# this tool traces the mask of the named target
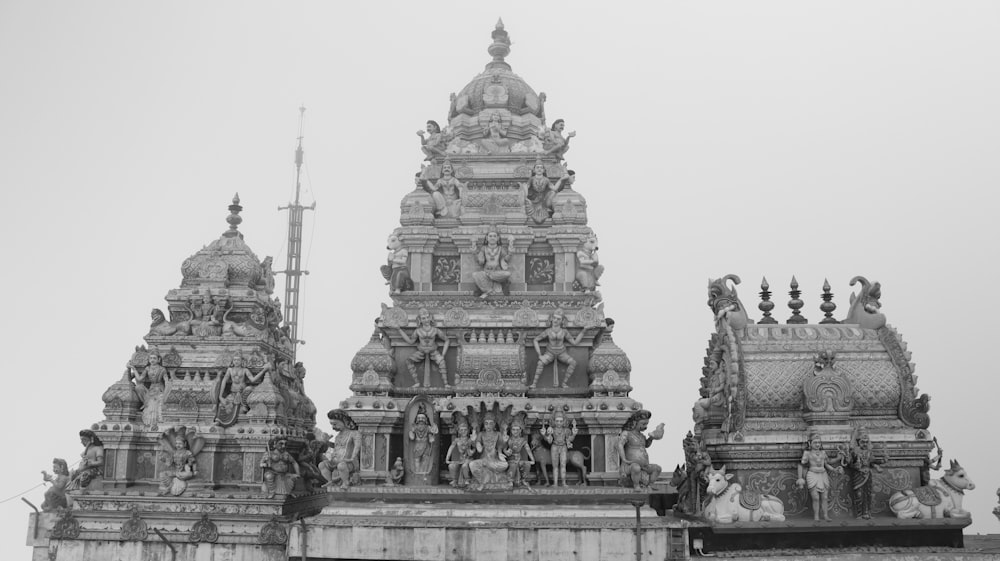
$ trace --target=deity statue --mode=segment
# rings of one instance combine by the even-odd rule
[[[507,137],[507,129],[502,122],[502,115],[498,112],[493,112],[490,116],[487,125],[484,127],[483,138],[478,141],[480,145],[491,154],[495,154],[509,152],[511,141]]]
[[[167,373],[167,369],[161,365],[161,358],[159,352],[154,348],[149,351],[146,366],[140,371],[128,363],[131,373],[136,383],[135,392],[141,401],[142,417],[144,423],[150,427],[156,427],[162,417],[161,413],[162,399],[165,392],[165,385]]]
[[[586,329],[582,329],[576,338],[570,338],[569,331],[563,328],[565,314],[562,309],[556,309],[550,319],[550,327],[534,338],[533,342],[535,350],[539,357],[534,378],[529,388],[536,388],[538,380],[542,373],[545,366],[551,363],[553,364],[553,387],[558,387],[558,370],[557,363],[562,363],[566,365],[566,370],[561,387],[566,388],[576,366],[576,360],[571,357],[566,349],[567,345],[577,346],[585,335]],[[539,344],[540,340],[548,340],[546,352],[542,353]]]
[[[938,443],[937,438],[933,437],[933,443],[936,449],[936,454],[932,457],[929,456],[925,458],[921,466],[920,475],[920,485],[925,486],[930,485],[931,479],[931,471],[937,471],[941,469],[943,457],[943,450]]]
[[[808,488],[811,496],[814,520],[819,521],[821,512],[823,520],[830,521],[828,506],[828,493],[831,487],[829,473],[843,473],[843,468],[833,465],[827,453],[823,448],[822,439],[818,432],[810,435],[808,445],[802,456],[798,469],[798,478],[796,484],[800,489]]]
[[[415,133],[421,138],[421,150],[426,156],[425,161],[433,160],[434,157],[445,156],[445,151],[450,135],[442,132],[441,128],[437,122],[429,119],[426,123],[425,130],[419,130]]]
[[[434,204],[434,213],[436,217],[442,217],[457,218],[461,213],[461,201],[466,185],[454,176],[454,167],[447,157],[441,167],[441,177],[432,185],[422,174],[417,180],[432,197]]]
[[[387,484],[396,485],[402,485],[404,480],[405,472],[404,463],[402,457],[397,457],[392,469],[389,472],[387,478]]]
[[[262,492],[266,493],[268,499],[273,498],[277,495],[289,495],[294,487],[294,480],[300,477],[299,466],[294,457],[286,450],[287,439],[283,437],[275,437],[268,442],[268,450],[261,461],[260,466],[263,470]]]
[[[422,308],[418,312],[417,320],[418,326],[414,331],[412,337],[406,334],[401,328],[396,328],[402,339],[409,345],[416,345],[417,349],[408,357],[407,362],[408,369],[415,382],[413,387],[421,387],[420,379],[417,373],[417,365],[427,360],[433,360],[437,366],[446,388],[450,388],[445,358],[449,345],[449,340],[446,333],[433,325],[433,321],[428,309]],[[424,387],[430,387],[430,366],[426,364],[423,380]],[[437,343],[439,339],[445,341],[442,350],[438,351]]]
[[[522,184],[525,200],[526,212],[536,224],[543,224],[554,212],[553,201],[555,197],[565,186],[570,185],[575,181],[575,175],[564,175],[553,185],[546,174],[545,166],[538,158],[532,170],[532,175],[527,183]]]
[[[841,463],[846,468],[850,477],[852,500],[856,517],[870,520],[873,500],[873,471],[879,473],[883,471],[882,464],[886,463],[887,459],[884,449],[877,456],[874,450],[868,433],[864,428],[856,427],[853,432],[848,447],[839,447]]]
[[[675,511],[696,515],[701,514],[702,502],[706,495],[708,482],[706,478],[707,471],[713,468],[712,460],[707,451],[703,441],[700,437],[695,437],[690,430],[683,441],[683,447],[685,454],[685,464],[683,472],[683,478],[677,487],[678,491],[678,498]]]
[[[198,475],[196,456],[204,446],[205,440],[200,437],[195,437],[193,433],[188,434],[183,427],[169,429],[161,435],[160,440],[162,461],[167,467],[160,472],[160,481],[157,495],[162,496],[166,495],[179,496],[187,489],[187,482]]]
[[[42,472],[43,481],[50,483],[52,486],[44,492],[44,500],[41,506],[42,512],[49,512],[68,507],[66,495],[66,489],[70,482],[70,478],[67,463],[64,459],[54,457],[52,466],[53,474],[49,474],[43,470]]]
[[[331,490],[339,483],[340,488],[346,490],[352,483],[352,477],[356,479],[360,468],[361,436],[353,419],[344,411],[339,408],[329,411],[328,416],[332,429],[337,432],[319,467],[322,474],[328,482],[326,486]]]
[[[660,423],[647,437],[644,433],[648,426],[651,413],[646,410],[639,410],[632,414],[624,424],[618,440],[618,447],[620,484],[626,486],[630,483],[637,490],[650,485],[655,482],[661,472],[661,466],[649,462],[647,449],[654,440],[662,439],[664,432],[664,424]]]
[[[264,290],[266,294],[272,294],[275,286],[275,282],[273,268],[273,256],[266,256],[264,260],[261,263],[261,274],[260,285]]]
[[[469,465],[475,453],[475,435],[470,437],[470,427],[464,418],[457,415],[458,419],[455,429],[456,433],[446,454],[446,460],[452,480],[451,487],[465,487],[471,478],[471,473],[469,469]]]
[[[316,439],[312,433],[306,435],[306,442],[299,454],[297,460],[300,475],[307,489],[311,491],[317,486],[321,486],[327,482],[319,468],[319,462],[321,461],[323,453],[328,449],[329,445],[327,442]]]
[[[217,404],[216,409],[216,423],[225,426],[229,426],[236,422],[238,415],[249,411],[248,398],[253,391],[253,385],[260,382],[266,371],[263,369],[255,375],[245,366],[245,362],[241,353],[237,352],[231,360],[231,365],[215,387],[214,392]]]
[[[470,462],[469,468],[478,488],[493,484],[502,484],[507,482],[506,474],[509,465],[502,453],[504,436],[502,432],[497,430],[496,423],[496,416],[489,412],[484,415],[482,431],[478,432],[475,439],[475,448],[480,457]]]
[[[525,422],[523,413],[519,413],[512,421],[509,429],[510,437],[506,440],[503,452],[509,463],[508,475],[514,487],[529,487],[526,478],[535,462],[528,436],[525,432]]]
[[[553,155],[559,160],[563,159],[565,153],[569,148],[569,140],[577,135],[575,131],[567,133],[565,137],[561,134],[565,128],[565,121],[562,119],[557,119],[549,130],[541,129],[537,134],[543,145],[543,150],[545,154]]]
[[[483,269],[472,274],[473,280],[482,293],[480,298],[486,298],[492,295],[502,295],[510,280],[509,261],[513,249],[514,237],[509,238],[507,247],[502,245],[499,233],[492,227],[486,234],[483,244],[479,249],[476,256],[478,263]]]
[[[407,462],[408,466],[407,472],[411,474],[411,479],[408,483],[431,484],[434,480],[430,477],[437,451],[437,435],[439,431],[437,425],[431,421],[424,403],[419,403],[417,410],[410,429],[406,435],[410,443],[409,450],[410,456]]]
[[[567,451],[573,447],[573,439],[577,436],[578,432],[576,421],[572,420],[572,426],[567,429],[565,416],[557,411],[553,420],[553,426],[543,427],[544,439],[549,443],[553,468],[553,486],[559,486],[560,478],[564,487],[568,485],[566,478]]]
[[[391,294],[398,294],[402,292],[413,290],[413,283],[410,275],[409,266],[408,251],[402,244],[397,234],[393,233],[388,237],[386,249],[389,250],[386,265],[380,266],[381,273],[386,282],[390,287]]]
[[[576,282],[579,289],[585,292],[593,292],[599,284],[598,280],[602,275],[604,271],[604,266],[599,263],[598,250],[598,243],[596,235],[590,234],[585,240],[580,247],[576,254],[577,262]]]
[[[78,468],[70,473],[70,483],[66,486],[67,491],[87,488],[94,480],[103,476],[104,458],[104,450],[103,443],[93,431],[85,429],[79,432],[80,440],[85,449],[81,454],[81,460]]]

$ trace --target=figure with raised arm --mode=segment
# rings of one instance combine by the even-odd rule
[[[437,122],[433,120],[428,120],[424,130],[419,130],[415,133],[421,138],[421,150],[426,156],[425,160],[429,161],[438,156],[445,156],[445,150],[447,146],[448,135],[442,131]]]
[[[480,457],[470,462],[469,469],[479,488],[492,484],[504,483],[509,465],[502,453],[504,436],[496,427],[496,417],[493,413],[489,412],[483,416],[483,430],[477,433],[475,440],[475,448]]]
[[[147,360],[147,365],[140,371],[129,363],[130,371],[136,382],[135,391],[142,403],[141,407],[143,423],[150,427],[156,427],[162,418],[161,409],[167,374],[167,369],[162,366],[160,354],[155,348],[151,348]]]
[[[415,382],[413,387],[421,387],[420,379],[417,372],[417,365],[422,363],[426,360],[433,360],[437,366],[446,389],[451,387],[448,381],[447,367],[444,358],[449,346],[449,340],[445,332],[434,326],[430,313],[427,309],[421,308],[418,312],[417,320],[418,326],[414,331],[412,337],[406,334],[401,328],[397,328],[402,339],[408,344],[417,346],[417,349],[407,358],[407,367]],[[423,380],[424,387],[430,387],[430,368],[426,365]],[[438,352],[437,341],[441,339],[444,343],[442,350]]]
[[[231,365],[220,380],[215,389],[217,403],[216,422],[224,426],[229,426],[235,423],[240,413],[247,413],[249,409],[248,398],[253,391],[253,385],[259,383],[267,371],[263,369],[254,375],[245,365],[245,361],[241,353],[237,351],[231,360]]]
[[[94,480],[103,476],[104,458],[104,450],[103,443],[93,431],[86,429],[79,431],[80,440],[85,449],[81,456],[79,467],[70,474],[70,482],[67,486],[67,490],[83,489],[88,487]]]
[[[882,466],[887,460],[883,449],[880,454],[876,454],[867,431],[861,427],[856,427],[852,433],[851,439],[848,447],[840,449],[841,462],[845,466],[850,477],[852,488],[852,500],[856,517],[870,520],[873,500],[874,472],[883,472]]]
[[[553,486],[558,486],[561,478],[563,487],[567,486],[566,473],[567,451],[573,447],[573,439],[579,434],[575,419],[570,427],[566,427],[566,418],[561,412],[557,412],[553,420],[553,426],[544,429],[544,436],[550,447],[551,457],[553,468]]]
[[[532,169],[532,174],[528,182],[521,185],[525,199],[526,212],[536,224],[542,224],[552,215],[554,210],[553,203],[555,196],[564,188],[571,185],[575,180],[575,173],[569,172],[553,184],[547,175],[545,166],[541,159],[537,159]]]
[[[466,185],[455,177],[454,168],[450,160],[446,158],[441,167],[441,177],[433,185],[422,175],[416,179],[432,197],[434,204],[434,213],[436,217],[457,218],[461,213],[461,201]]]
[[[67,507],[66,489],[70,482],[69,472],[67,462],[63,459],[54,457],[52,467],[54,473],[50,475],[46,471],[42,470],[43,481],[50,483],[52,486],[44,492],[44,500],[41,506],[42,512],[50,512],[58,509]]]
[[[294,457],[286,450],[287,438],[278,436],[269,441],[268,450],[259,465],[263,470],[263,477],[262,490],[270,499],[278,495],[289,495],[294,487],[294,481],[300,477],[299,467]]]
[[[631,484],[636,490],[653,484],[661,473],[661,467],[656,464],[650,463],[647,449],[654,440],[662,439],[664,431],[664,424],[660,423],[647,437],[644,433],[648,426],[651,413],[646,410],[638,410],[624,424],[618,440],[618,447],[620,482],[623,485]]]
[[[524,413],[521,413],[514,417],[509,428],[510,436],[506,441],[503,452],[509,464],[508,475],[514,487],[530,487],[525,479],[535,462],[529,441],[525,431]]]
[[[533,340],[534,348],[539,356],[534,378],[529,388],[535,388],[545,366],[553,363],[553,387],[558,387],[558,370],[557,363],[562,363],[567,366],[561,386],[566,389],[576,366],[576,360],[571,357],[567,350],[567,345],[575,346],[579,345],[587,329],[582,329],[576,338],[571,338],[569,331],[563,328],[566,313],[561,309],[556,309],[550,319],[550,327],[544,331]],[[542,354],[539,343],[543,340],[547,340],[547,350]]]
[[[553,155],[558,159],[563,159],[565,153],[569,148],[569,143],[570,139],[576,136],[576,131],[568,132],[564,138],[562,133],[565,128],[565,121],[562,119],[557,119],[549,130],[542,129],[538,135],[543,144],[543,150],[545,154]]]
[[[495,154],[509,152],[511,142],[507,137],[507,128],[503,125],[501,113],[497,112],[490,113],[489,121],[484,128],[483,137],[479,142],[481,146],[487,150],[490,154]]]

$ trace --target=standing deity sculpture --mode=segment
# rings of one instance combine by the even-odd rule
[[[811,497],[814,520],[819,521],[822,513],[823,520],[830,521],[828,496],[831,486],[829,473],[843,473],[843,467],[834,466],[827,452],[823,449],[822,438],[818,433],[814,433],[809,436],[809,441],[798,466],[798,478],[796,484],[799,489],[808,488]]]
[[[598,281],[603,274],[604,270],[604,266],[599,263],[598,250],[598,243],[596,235],[591,234],[586,237],[576,254],[577,260],[576,285],[578,290],[585,292],[594,292],[599,283]]]
[[[566,419],[562,413],[557,412],[553,420],[553,426],[543,428],[544,438],[550,446],[550,450],[553,469],[553,486],[559,486],[560,478],[564,487],[568,485],[566,478],[567,451],[573,447],[573,439],[577,436],[578,432],[576,421],[572,421],[571,427],[566,427]]]
[[[436,481],[436,477],[432,477],[432,473],[438,448],[437,444],[438,426],[432,422],[424,403],[419,403],[407,436],[409,443],[409,457],[407,461],[407,472],[410,476],[406,483],[411,484],[431,484]]]
[[[337,432],[319,467],[322,474],[328,482],[326,486],[331,490],[338,484],[341,489],[346,489],[352,484],[357,484],[352,479],[356,480],[360,469],[361,435],[354,420],[344,411],[339,408],[329,411],[328,416],[332,429]]]
[[[661,472],[661,467],[656,464],[650,463],[647,449],[654,440],[662,439],[664,432],[664,424],[660,423],[647,437],[644,433],[648,426],[651,413],[646,410],[639,410],[632,414],[628,420],[624,423],[618,439],[619,474],[619,483],[623,486],[631,485],[636,489],[648,486],[655,482]]]
[[[283,437],[275,437],[268,442],[268,449],[260,463],[263,473],[262,491],[266,494],[268,498],[273,498],[278,495],[289,495],[293,489],[295,480],[300,477],[299,464],[287,449],[287,439]]]
[[[398,294],[402,292],[413,290],[413,283],[410,275],[409,266],[408,250],[402,244],[397,234],[393,233],[388,237],[386,249],[388,249],[387,264],[380,267],[381,273],[386,282],[390,287],[391,294]]]
[[[674,511],[695,515],[700,515],[703,500],[706,496],[708,482],[706,478],[707,471],[713,468],[712,460],[705,447],[704,441],[699,437],[695,437],[690,430],[683,441],[683,447],[685,454],[685,467],[679,474],[675,470],[675,475],[681,475],[681,479],[678,486],[678,500]]]
[[[463,416],[456,414],[457,421],[454,429],[455,433],[445,458],[452,479],[451,486],[456,487],[466,487],[471,479],[469,465],[475,455],[475,440],[477,436],[474,432],[470,437],[470,426]]]
[[[506,441],[503,453],[506,457],[509,465],[508,475],[514,487],[529,487],[526,479],[535,461],[525,428],[525,414],[522,412],[515,416],[509,428],[510,436]]]
[[[205,442],[203,438],[194,436],[194,433],[188,434],[183,427],[169,429],[161,435],[160,440],[162,461],[166,466],[160,473],[158,496],[166,495],[179,496],[187,489],[187,482],[198,475],[196,456],[201,451]]]
[[[215,422],[223,426],[229,426],[236,422],[239,415],[249,411],[248,398],[253,391],[254,385],[260,382],[266,371],[263,369],[254,375],[245,365],[245,361],[241,353],[237,352],[231,360],[231,365],[216,385],[213,393],[216,403],[216,411]]]
[[[545,154],[553,155],[558,159],[563,159],[564,155],[569,149],[569,140],[577,135],[575,131],[570,132],[564,137],[562,133],[565,128],[565,121],[562,119],[556,119],[549,130],[541,129],[537,134],[543,145],[543,150]]]
[[[480,298],[486,298],[492,295],[502,295],[510,280],[509,261],[513,249],[514,237],[509,238],[507,246],[502,245],[500,235],[495,228],[491,228],[484,237],[483,245],[477,250],[476,259],[482,270],[474,272],[472,276],[475,283],[482,293]]]
[[[539,158],[532,168],[532,174],[528,182],[522,184],[522,189],[525,200],[525,211],[537,225],[544,223],[554,212],[553,202],[555,197],[565,186],[570,185],[575,179],[575,175],[564,175],[554,185],[547,176],[545,166]]]
[[[436,217],[457,218],[461,213],[461,202],[466,185],[455,177],[454,168],[450,160],[446,158],[441,168],[441,177],[432,185],[428,179],[422,174],[417,180],[431,196],[434,203],[434,213]]]
[[[104,458],[104,450],[103,443],[93,431],[86,429],[79,431],[80,441],[85,448],[81,455],[79,467],[70,474],[70,482],[65,489],[69,490],[85,489],[95,480],[103,476]]]
[[[475,440],[475,448],[480,457],[470,462],[469,469],[476,483],[476,487],[480,489],[492,485],[509,483],[507,472],[509,465],[502,453],[504,446],[504,436],[503,431],[497,431],[496,416],[489,412],[484,415],[482,423],[482,430],[477,433]]]
[[[492,154],[504,153],[510,151],[511,140],[507,138],[507,128],[503,125],[501,113],[497,112],[490,113],[489,122],[485,126],[483,132],[483,138],[479,140],[479,144],[488,152]]]
[[[873,503],[874,472],[880,473],[884,470],[881,465],[886,463],[887,459],[884,449],[877,454],[873,447],[869,436],[866,430],[860,427],[856,427],[853,432],[848,446],[839,448],[841,462],[850,476],[852,500],[856,517],[863,519],[870,519]]]
[[[436,157],[445,156],[445,151],[450,135],[446,132],[442,132],[441,128],[437,122],[429,119],[426,123],[425,130],[419,130],[415,133],[421,138],[421,150],[426,156],[424,160],[429,161]]]
[[[550,319],[550,327],[534,338],[533,345],[539,357],[534,378],[529,388],[535,388],[546,364],[553,364],[553,387],[558,387],[558,362],[567,365],[561,387],[568,388],[568,384],[576,366],[576,360],[571,357],[567,350],[567,346],[578,346],[586,333],[586,328],[581,330],[577,337],[571,338],[569,331],[563,327],[565,315],[562,309],[556,309]],[[543,340],[548,340],[546,351],[542,353],[539,342]]]
[[[402,339],[408,344],[417,346],[417,349],[407,358],[407,367],[415,382],[413,387],[421,387],[420,378],[417,372],[417,365],[429,360],[435,361],[445,387],[450,388],[445,358],[449,345],[449,339],[445,332],[434,326],[430,313],[427,309],[421,308],[418,312],[417,320],[418,326],[414,331],[412,337],[406,334],[401,328],[396,328]],[[430,364],[424,364],[423,387],[430,387]],[[442,350],[438,351],[437,342],[440,338],[444,343]]]
[[[42,475],[43,481],[53,485],[44,492],[44,500],[41,506],[42,512],[50,512],[68,506],[67,500],[65,492],[70,482],[70,478],[67,463],[64,459],[54,457],[52,467],[54,473],[50,474],[43,470]]]
[[[147,359],[147,365],[141,371],[134,367],[130,361],[128,365],[136,383],[135,391],[141,402],[142,416],[143,422],[150,427],[156,427],[162,418],[161,412],[163,396],[165,392],[167,372],[166,368],[162,366],[159,352],[154,348],[149,351]]]

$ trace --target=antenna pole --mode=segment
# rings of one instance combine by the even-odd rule
[[[285,325],[289,327],[289,338],[292,343],[292,353],[294,361],[298,344],[306,342],[298,338],[298,320],[301,276],[310,273],[301,269],[302,231],[304,210],[315,210],[315,201],[308,207],[302,206],[300,202],[301,180],[301,170],[304,153],[302,145],[303,136],[302,131],[305,106],[299,108],[300,112],[300,117],[298,143],[295,153],[296,174],[294,202],[277,210],[288,210],[288,237],[286,270],[282,271],[286,276],[284,308],[283,312]]]

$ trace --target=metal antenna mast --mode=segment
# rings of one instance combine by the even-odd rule
[[[315,201],[309,206],[305,207],[300,204],[301,176],[301,169],[303,161],[302,134],[303,117],[306,109],[303,105],[300,109],[300,117],[298,143],[295,153],[296,174],[294,202],[286,206],[279,206],[277,210],[288,210],[288,238],[286,270],[282,271],[286,276],[284,310],[284,317],[285,325],[289,327],[289,337],[292,343],[293,361],[299,343],[305,344],[305,341],[298,339],[298,319],[300,296],[300,283],[302,274],[309,275],[308,271],[301,271],[302,232],[304,210],[314,210],[316,206]]]

